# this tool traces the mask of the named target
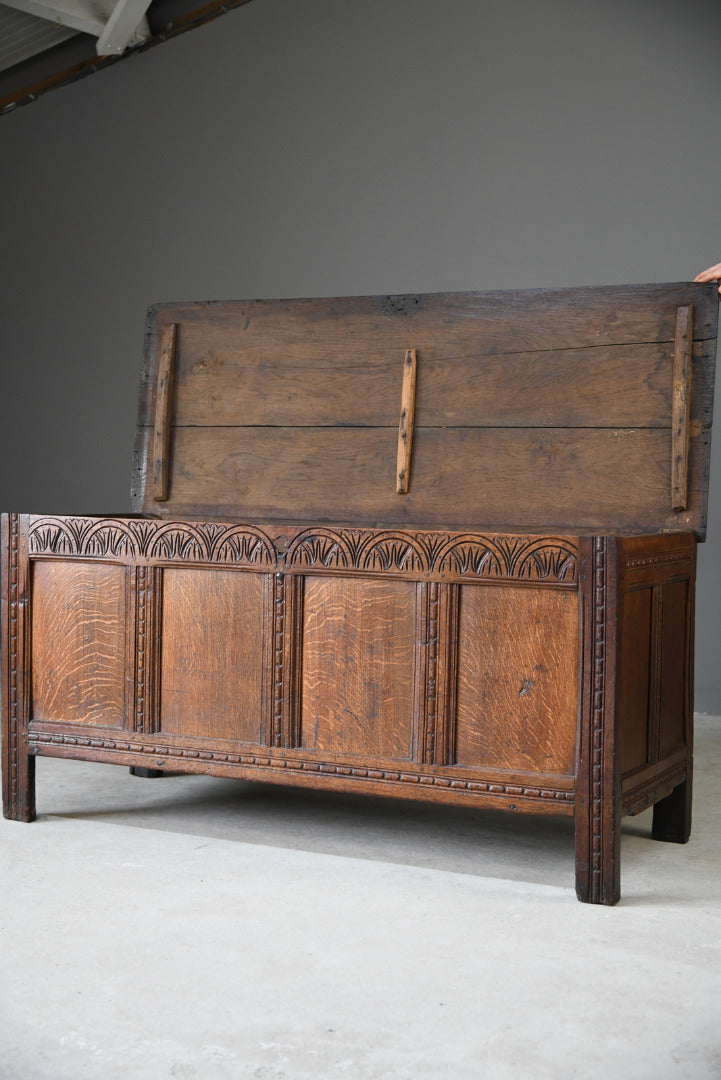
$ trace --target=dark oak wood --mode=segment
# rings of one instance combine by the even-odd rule
[[[653,808],[652,831],[653,840],[683,844],[689,841],[691,829],[692,805],[692,781],[690,775],[687,780],[675,787],[669,795],[655,803]]]
[[[19,520],[17,514],[2,514],[0,526],[0,537],[2,544],[2,772],[3,812],[5,817],[31,823],[36,817],[35,786],[35,759],[30,753],[28,733],[29,669],[27,612],[29,567],[25,537],[21,535]]]
[[[525,590],[511,586],[489,589],[469,585],[461,588],[458,628],[458,671],[455,730],[455,763],[466,765],[478,761],[503,769],[573,776],[574,767],[578,681],[577,647],[579,614],[577,593],[558,590]]]
[[[596,427],[667,427],[671,426],[673,342],[662,342],[530,351],[490,351],[480,337],[461,355],[444,355],[437,349],[424,347],[416,390],[416,415],[421,426]],[[330,343],[322,350],[303,349],[303,354],[255,348],[229,336],[224,348],[207,349],[204,336],[195,339],[185,323],[177,355],[172,421],[175,426],[255,426],[286,427],[343,426],[398,427],[398,356],[385,349],[371,352],[363,339]],[[715,352],[713,340],[694,341],[693,369],[697,392],[693,395],[691,419],[709,426]],[[153,423],[148,411],[152,398],[141,404],[140,427]]]
[[[300,746],[310,749],[363,757],[412,760],[413,745],[415,603],[416,587],[413,583],[340,577],[326,578],[310,576],[305,580],[304,603]]]
[[[175,431],[173,450],[175,472],[167,506],[180,502],[184,516],[223,516],[233,521],[235,501],[240,497],[253,507],[252,520],[346,521],[355,523],[432,524],[458,529],[468,524],[468,517],[501,528],[569,531],[580,526],[590,531],[605,529],[611,517],[620,529],[639,532],[667,528],[692,528],[692,518],[705,504],[706,443],[700,435],[691,445],[689,509],[680,513],[670,512],[671,429],[566,429],[424,428],[415,426],[412,486],[402,499],[396,495],[395,469],[397,432],[394,428],[180,428]],[[166,515],[165,503],[154,506],[157,513]]]
[[[57,560],[36,562],[32,568],[32,597],[31,642],[32,667],[30,720],[67,721],[107,727],[124,727],[127,713],[126,690],[126,673],[128,662],[127,574],[125,568],[102,563]]]
[[[674,347],[672,422],[672,510],[677,511],[685,510],[687,503],[689,440],[689,429],[692,391],[693,315],[693,307],[684,306],[678,308]]]
[[[576,893],[581,901],[614,905],[620,897],[620,860],[621,794],[616,707],[616,678],[618,655],[618,640],[616,636],[618,592],[618,552],[616,539],[612,537],[595,537],[584,542],[582,551],[585,568],[582,585],[582,636],[583,684],[578,719],[575,801]]]
[[[713,287],[665,285],[514,293],[160,305],[149,317],[133,484],[135,517],[5,515],[2,526],[3,799],[6,816],[30,821],[34,814],[34,759],[42,754],[124,764],[142,775],[195,772],[574,818],[577,896],[586,902],[612,904],[620,897],[620,818],[654,805],[653,838],[684,843],[691,829],[693,618],[696,545],[705,525],[716,322]]]
[[[396,523],[460,528],[472,522],[499,528],[636,532],[705,530],[716,306],[712,287],[665,285],[619,288],[199,304],[161,305],[148,316],[148,356],[139,418],[132,508],[166,516]],[[155,388],[164,327],[175,321],[180,328],[170,441],[174,464],[168,499],[157,500],[147,485],[150,426],[158,410]],[[397,481],[410,443],[397,439],[398,359],[412,351],[418,355],[413,414],[401,405],[413,423],[413,485]],[[686,382],[679,371],[680,355],[686,356]],[[686,386],[682,423],[678,393]]]
[[[153,437],[153,476],[154,480],[153,495],[156,501],[165,501],[168,497],[170,425],[176,331],[176,324],[170,323],[162,328],[155,398],[155,413]]]
[[[162,623],[164,627],[161,672],[159,730],[172,734],[231,739],[267,745],[270,731],[270,686],[263,669],[263,645],[268,627],[269,616],[265,609],[263,581],[259,574],[238,574],[230,570],[168,569],[163,573]],[[168,632],[172,627],[182,627],[182,633]]]

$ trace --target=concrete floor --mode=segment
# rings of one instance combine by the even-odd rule
[[[124,768],[40,759],[38,763],[38,821],[32,826],[3,821],[0,827],[0,1076],[5,1080],[236,1080],[447,1080],[567,1080],[655,1080],[721,1078],[721,840],[717,810],[721,785],[721,718],[698,717],[694,834],[684,848],[650,841],[650,812],[623,824],[621,905],[611,909],[578,904],[573,891],[573,844],[570,823],[310,792],[201,777],[132,778]]]

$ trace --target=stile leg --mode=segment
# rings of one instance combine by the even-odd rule
[[[35,789],[35,757],[24,752],[18,744],[19,740],[15,738],[14,743],[10,741],[4,746],[3,759],[3,813],[6,818],[24,822],[31,822],[35,820],[36,814]]]
[[[679,785],[667,796],[655,804],[653,810],[652,835],[654,840],[683,844],[689,840],[691,828],[692,806],[692,781],[690,773],[686,781]]]
[[[141,778],[156,779],[166,775],[163,771],[139,766],[130,766],[129,771],[130,775]]]
[[[585,813],[586,806],[582,803],[576,817],[576,854],[575,867],[577,897],[581,902],[614,905],[620,898],[620,815],[615,801],[611,798],[605,807],[601,807],[596,799],[591,801],[590,815]]]
[[[621,807],[620,775],[616,747],[615,686],[617,644],[616,640],[617,554],[616,543],[610,537],[595,537],[583,541],[584,567],[582,586],[584,617],[584,681],[578,728],[575,799],[576,891],[578,899],[584,902],[611,905],[620,899],[620,841]]]
[[[6,818],[27,822],[35,820],[35,758],[28,752],[27,723],[27,708],[29,673],[26,653],[27,577],[27,561],[24,542],[21,538],[18,515],[3,514],[0,523],[0,546],[2,550],[2,617],[0,621],[2,652],[2,783],[3,813]]]

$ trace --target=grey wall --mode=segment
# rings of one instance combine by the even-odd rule
[[[145,308],[156,300],[340,294],[681,280],[721,258],[719,183],[721,175],[721,10],[715,0],[364,0],[255,0],[214,23],[45,97],[0,119],[2,214],[0,345],[2,353],[0,507],[23,511],[112,512],[127,509],[131,442]],[[721,416],[714,454],[708,545],[700,552],[697,707],[721,714]]]

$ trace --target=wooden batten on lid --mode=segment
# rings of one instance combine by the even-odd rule
[[[153,433],[153,496],[156,501],[165,502],[168,497],[170,428],[170,415],[176,331],[176,324],[170,323],[163,326],[161,335],[159,360],[157,369]]]
[[[204,517],[237,520],[317,522],[630,534],[674,530],[704,536],[718,308],[714,287],[690,283],[591,288],[302,300],[162,304],[150,310],[133,479],[133,510],[165,517]]]

